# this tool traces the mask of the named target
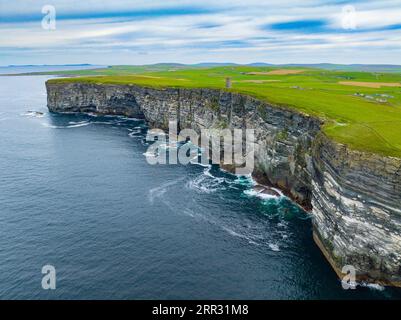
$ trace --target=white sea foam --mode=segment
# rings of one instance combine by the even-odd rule
[[[384,291],[385,289],[385,287],[378,284],[370,283],[360,283],[360,286],[369,288],[369,289],[373,290]]]
[[[209,164],[204,164],[200,162],[197,160],[199,158],[197,157],[193,159],[196,159],[196,161],[194,160],[193,162],[191,159],[190,163],[194,165],[199,165],[199,166],[208,168],[212,166]]]
[[[210,171],[211,171],[212,167],[211,164],[204,169],[202,174],[196,177],[188,182],[187,185],[190,189],[198,191],[202,193],[213,193],[219,190],[223,190],[226,188],[222,185],[225,181],[225,178],[221,177],[216,177],[212,175]]]
[[[206,213],[200,208],[196,206],[190,206],[178,211],[173,208],[175,208],[172,204],[173,198],[167,193],[171,186],[186,180],[186,176],[182,178],[166,183],[149,191],[148,197],[150,202],[153,203],[156,199],[160,201],[168,208],[169,208],[178,214],[183,214],[200,222],[205,222],[213,225],[222,230],[231,236],[247,241],[250,245],[259,246],[266,245],[273,251],[281,251],[278,242],[266,243],[266,237],[265,230],[259,226],[255,226],[250,220],[243,221],[234,225],[230,221],[226,221],[226,217],[222,217]],[[224,178],[214,177],[209,168],[203,171],[203,173],[187,183],[189,187],[205,193],[209,193],[216,189],[221,188],[221,184],[224,180]],[[270,239],[270,234],[266,236]]]
[[[195,190],[202,193],[212,193],[218,190],[214,187],[212,183],[208,183],[204,176],[198,176],[198,177],[188,182],[187,185],[190,189]]]
[[[24,113],[22,113],[22,116],[31,117],[38,118],[42,118],[44,117],[44,113],[35,111],[28,111]]]
[[[177,145],[173,143],[160,143],[158,146],[158,148],[168,150],[173,149],[177,149]]]
[[[234,175],[236,176],[235,183],[244,185],[243,184],[251,186],[253,186],[257,185],[257,183],[252,176],[253,175]]]
[[[221,228],[229,234],[234,237],[237,237],[245,240],[248,241],[249,244],[260,246],[260,243],[256,242],[254,238],[249,235],[244,234],[234,230],[226,226],[222,225]]]
[[[133,130],[127,135],[133,138],[136,137],[141,137],[141,130]]]
[[[278,245],[276,244],[274,244],[270,243],[269,246],[271,250],[276,252],[280,251],[280,249]]]
[[[257,197],[264,200],[271,199],[277,199],[280,197],[276,195],[274,195],[263,193],[263,190],[259,191],[252,189],[247,189],[249,190],[245,190],[243,193],[251,197]]]
[[[89,123],[88,121],[71,121],[67,123],[70,125],[77,125]]]
[[[91,124],[92,123],[85,121],[81,121],[83,122],[69,122],[69,124],[65,126],[50,125],[49,123],[42,123],[42,125],[49,128],[58,129],[62,129],[75,128],[87,126]]]
[[[226,180],[222,177],[216,177],[210,172],[212,168],[212,166],[209,166],[208,168],[203,171],[204,175],[205,175],[219,182],[223,182]]]
[[[150,189],[148,194],[148,198],[151,203],[157,198],[159,198],[165,194],[168,191],[169,187],[170,187],[184,180],[185,178],[186,177],[182,177],[175,180],[168,182],[165,183],[160,186]]]
[[[143,153],[144,156],[148,158],[149,156],[149,158],[153,158],[157,157],[157,154],[152,152],[147,152]]]
[[[248,238],[244,235],[234,231],[234,230],[231,229],[225,226],[222,226],[222,229],[226,231],[231,235],[235,237],[237,237],[246,239]]]
[[[288,222],[284,220],[282,221],[281,221],[276,225],[279,227],[284,228],[288,226]]]
[[[117,124],[115,122],[107,121],[92,121],[91,123],[96,124],[109,125],[113,125]]]
[[[66,127],[68,128],[75,128],[87,126],[91,123],[81,123],[80,124],[70,125]]]

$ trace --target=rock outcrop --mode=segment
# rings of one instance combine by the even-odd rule
[[[319,134],[316,138],[313,145],[312,198],[314,238],[338,273],[340,273],[342,266],[349,265],[355,266],[360,280],[371,280],[383,284],[401,286],[401,159],[387,157],[351,150],[345,146],[334,142],[326,138],[323,134]]]
[[[204,128],[255,129],[256,140],[254,177],[263,183],[277,187],[311,213],[315,240],[339,276],[344,265],[351,265],[355,267],[358,279],[390,285],[401,285],[401,159],[388,157],[351,150],[346,146],[328,139],[321,130],[322,121],[299,112],[269,104],[251,97],[221,90],[205,89],[148,88],[134,85],[119,85],[51,81],[47,81],[48,109],[54,112],[91,112],[103,114],[116,114],[145,118],[151,127],[166,129],[170,120],[177,121],[179,128],[191,128],[199,131]]]

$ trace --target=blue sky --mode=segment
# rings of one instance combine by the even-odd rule
[[[93,0],[16,0],[12,1],[0,0],[0,65],[17,64],[67,64],[75,63],[112,64],[145,64],[163,62],[195,63],[202,62],[229,62],[246,63],[257,62],[280,63],[319,63],[323,62],[346,63],[401,64],[401,0],[351,1],[337,0],[268,0],[207,0],[199,1],[177,0],[115,0],[111,1]],[[56,11],[56,30],[42,29],[42,9],[43,5],[53,5]]]

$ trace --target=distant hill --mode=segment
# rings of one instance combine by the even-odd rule
[[[200,63],[191,65],[191,66],[198,67],[213,67],[230,66],[237,66],[240,64],[232,63],[222,63],[208,62],[206,63]]]
[[[339,64],[321,63],[319,64],[285,64],[280,66],[293,67],[301,67],[316,68],[330,70],[334,71],[338,70],[349,71],[355,71],[376,72],[401,72],[401,65],[391,65],[371,64],[373,65],[367,64],[353,64],[347,65]]]
[[[255,63],[247,64],[247,66],[258,67],[263,67],[274,66],[274,64],[265,63],[261,62],[257,62]]]
[[[315,68],[328,70],[335,71],[355,71],[378,72],[401,72],[401,65],[371,64],[352,64],[348,65],[340,64],[322,63],[314,64],[273,64],[261,62],[254,62],[256,63],[245,64],[245,66],[256,67],[296,67]],[[242,64],[230,63],[216,63],[210,62],[208,63],[200,63],[192,65],[186,65],[192,67],[208,67],[231,66],[239,66]]]
[[[5,75],[9,74],[20,75],[44,74],[77,76],[80,75],[119,75],[140,73],[147,72],[172,71],[182,69],[195,69],[202,68],[227,67],[243,66],[254,67],[272,67],[289,68],[293,67],[321,69],[331,71],[369,72],[374,73],[401,73],[401,65],[371,64],[352,64],[348,65],[327,63],[309,64],[271,64],[262,62],[258,62],[247,64],[239,64],[228,62],[224,63],[216,62],[205,62],[194,64],[168,63],[159,63],[147,65],[122,65],[102,66],[87,64],[44,65],[13,65],[0,67],[0,75]]]

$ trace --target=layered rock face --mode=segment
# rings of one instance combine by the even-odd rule
[[[351,265],[357,269],[359,280],[372,280],[382,284],[401,286],[401,159],[383,157],[376,155],[350,150],[346,146],[335,143],[326,138],[323,134],[319,134],[314,142],[313,151],[314,169],[312,173],[312,198],[314,234],[314,238],[338,273],[341,273],[342,266]]]
[[[138,104],[134,95],[126,87],[100,86],[88,86],[76,84],[51,85],[46,82],[48,106],[51,111],[62,112],[80,112],[89,113],[89,112],[105,114],[126,115],[132,117],[143,117],[143,113]]]
[[[170,121],[177,121],[179,129],[191,128],[199,132],[203,128],[255,129],[255,169],[253,174],[258,181],[280,188],[287,195],[312,213],[315,240],[339,275],[343,266],[350,265],[355,266],[359,279],[395,285],[401,285],[401,159],[383,157],[350,150],[345,146],[329,140],[320,130],[322,124],[319,120],[297,112],[271,105],[248,96],[212,89],[159,89],[130,85],[115,85],[79,83],[59,83],[49,81],[47,85],[49,111],[57,112],[91,112],[103,114],[117,114],[145,118],[151,127],[167,129]]]

